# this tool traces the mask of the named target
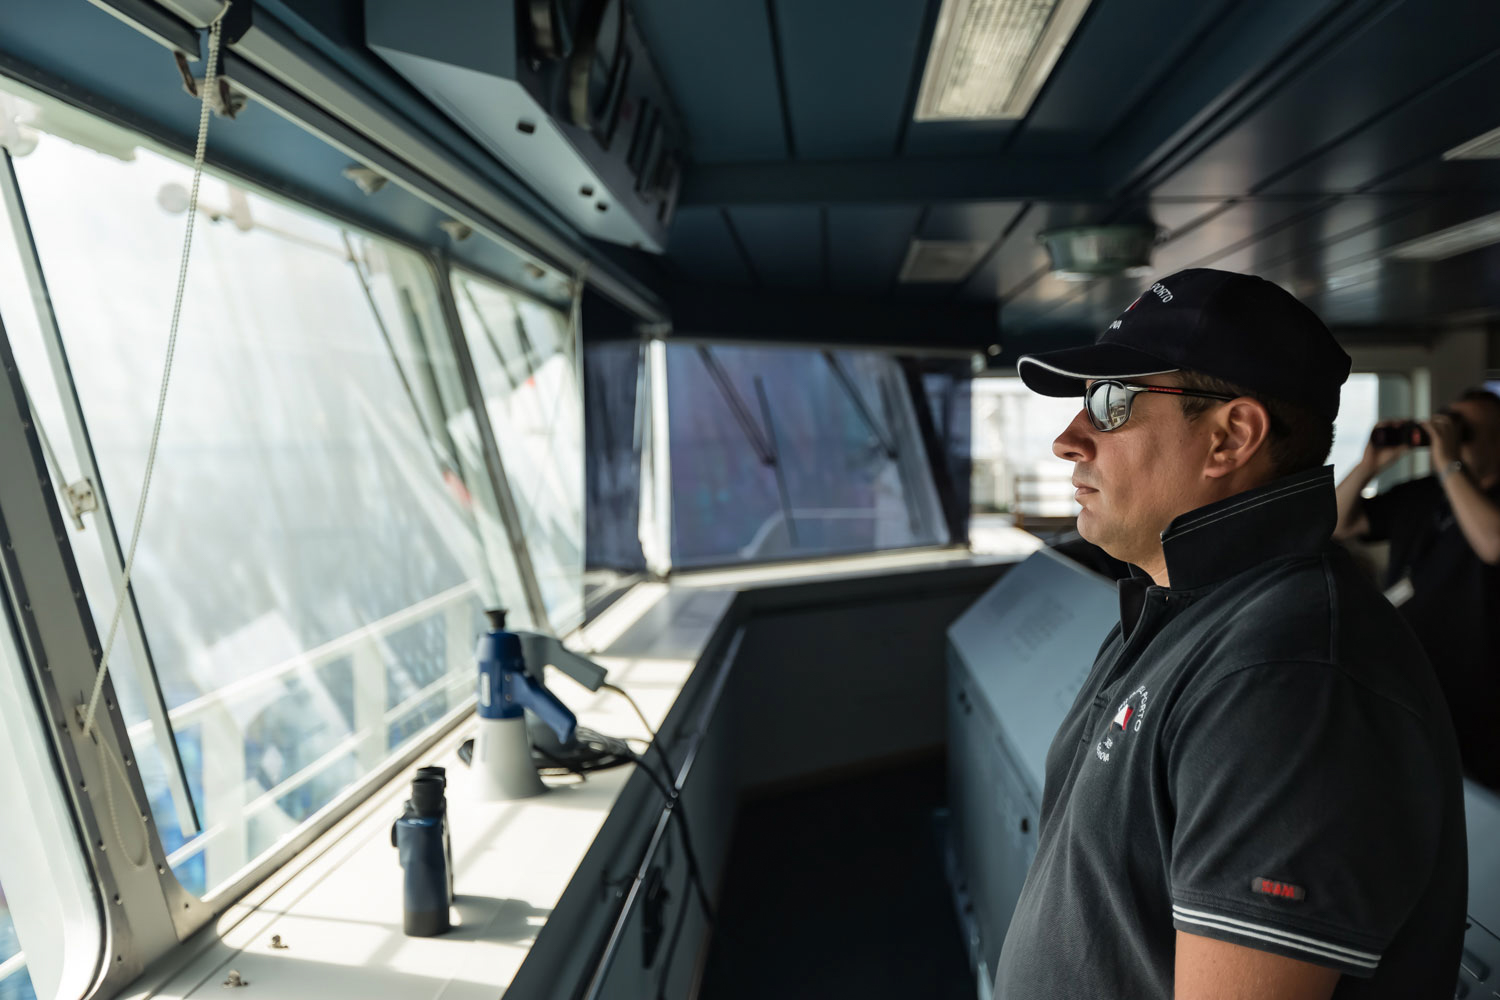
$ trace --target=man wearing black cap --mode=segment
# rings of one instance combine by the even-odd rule
[[[1317,316],[1275,285],[1255,277],[1202,269],[1179,272],[1152,285],[1092,346],[1021,358],[1018,371],[1031,389],[1047,395],[1082,397],[1084,407],[1054,443],[1055,454],[1073,463],[1081,534],[1136,570],[1120,587],[1121,616],[1049,749],[1039,845],[999,958],[994,996],[1011,1000],[1081,997],[1274,998],[1451,998],[1465,925],[1466,851],[1459,759],[1441,692],[1414,636],[1382,595],[1330,538],[1336,517],[1332,470],[1324,465],[1349,360]]]

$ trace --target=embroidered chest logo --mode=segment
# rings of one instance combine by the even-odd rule
[[[1110,725],[1095,747],[1096,756],[1101,762],[1108,763],[1120,742],[1130,733],[1139,731],[1144,721],[1149,700],[1149,691],[1143,686],[1136,689],[1122,701],[1116,710]]]

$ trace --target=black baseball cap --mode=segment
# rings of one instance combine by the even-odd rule
[[[1188,269],[1160,279],[1138,297],[1092,345],[1023,356],[1018,361],[1018,372],[1029,389],[1044,395],[1061,397],[1081,395],[1086,380],[1134,378],[1186,369],[1224,379],[1254,392],[1306,407],[1331,420],[1338,412],[1340,388],[1350,372],[1352,362],[1317,315],[1278,285],[1256,276],[1211,269]]]

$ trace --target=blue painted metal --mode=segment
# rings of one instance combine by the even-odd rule
[[[561,743],[567,745],[573,741],[577,725],[576,716],[529,673],[518,635],[503,629],[492,629],[480,637],[475,654],[478,667],[478,716],[487,719],[510,719],[522,717],[527,709],[531,710],[554,732]]]
[[[805,289],[821,286],[822,278],[820,225],[817,205],[796,205],[792,206],[747,206],[728,209],[742,243],[756,262],[756,272],[759,279],[777,287],[792,289]]]
[[[641,31],[686,123],[695,163],[778,161],[786,155],[765,0],[640,0],[632,5]]]
[[[866,292],[886,290],[905,257],[910,235],[919,220],[920,208],[915,206],[886,205],[882,206],[833,206],[828,209],[828,235],[830,250],[830,287],[837,292]]]
[[[721,211],[717,206],[683,206],[678,211],[668,252],[668,260],[673,270],[688,278],[712,284],[750,284],[751,276],[724,223]]]
[[[1466,138],[1464,116],[1452,114],[1455,100],[1491,97],[1497,92],[1494,69],[1487,74],[1475,62],[1486,58],[1493,67],[1500,44],[1500,16],[1486,5],[1458,4],[1444,11],[1442,31],[1432,31],[1434,12],[1430,5],[1406,3],[1385,9],[1330,43],[1315,63],[1254,110],[1241,124],[1155,190],[1161,195],[1225,196],[1258,192],[1284,194],[1350,192],[1392,167],[1410,162],[1413,157],[1434,157]],[[1472,72],[1465,80],[1453,80],[1454,93],[1432,85],[1466,69]],[[1424,140],[1420,133],[1455,129],[1456,133]],[[1392,72],[1393,67],[1405,65],[1407,72]],[[1338,156],[1326,155],[1336,146]]]
[[[927,8],[926,0],[862,0],[857,4],[780,0],[776,5],[789,97],[789,103],[799,160],[856,159],[891,156],[903,121],[911,112],[905,107],[911,68],[918,57],[917,49]]]
[[[1105,188],[1107,180],[1089,159],[1076,157],[1006,157],[990,158],[959,157],[887,158],[875,160],[802,160],[760,164],[699,165],[688,174],[681,195],[682,204],[746,205],[751,204],[907,204],[931,202],[964,202],[1034,198],[1068,200],[1091,197]]]

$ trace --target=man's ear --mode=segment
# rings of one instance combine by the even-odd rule
[[[1212,422],[1211,449],[1206,461],[1205,474],[1210,478],[1220,478],[1231,474],[1247,466],[1260,455],[1269,456],[1270,415],[1263,404],[1249,397],[1239,397],[1207,415]]]

